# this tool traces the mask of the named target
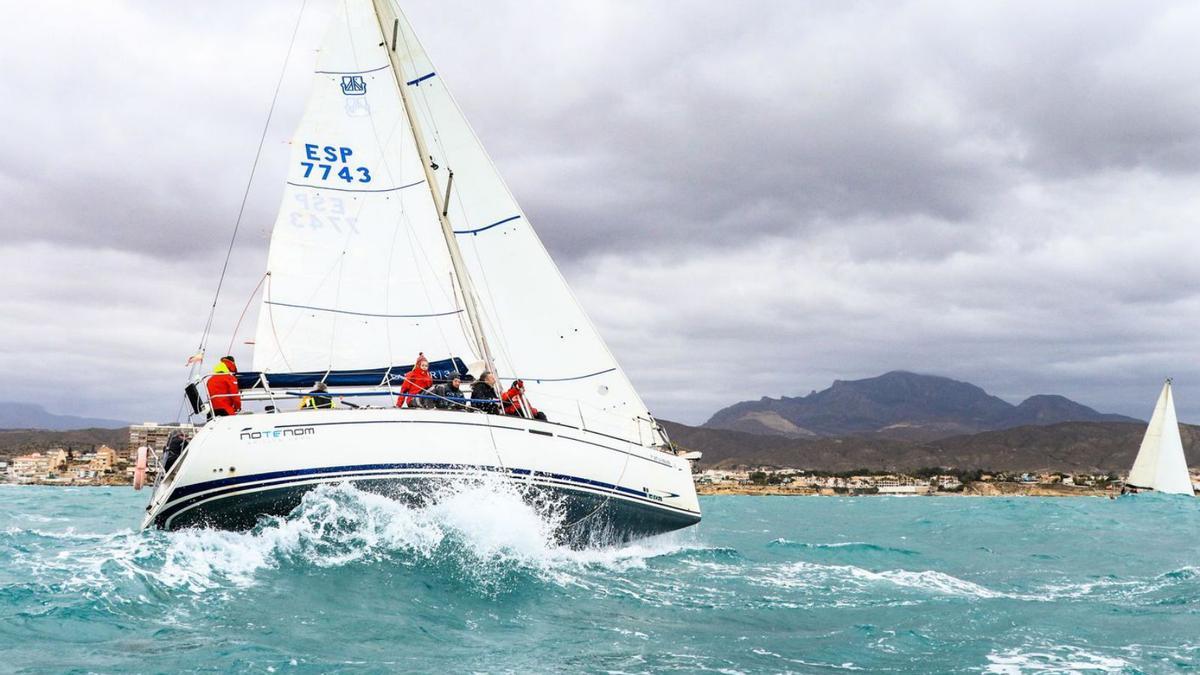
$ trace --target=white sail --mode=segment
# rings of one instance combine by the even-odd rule
[[[655,434],[649,425],[646,407],[584,312],[471,128],[403,14],[392,0],[376,0],[385,40],[394,43],[400,75],[430,154],[439,194],[445,194],[453,171],[448,213],[480,301],[485,330],[502,380],[525,379],[532,403],[559,415],[582,416],[585,425],[610,427],[615,435],[650,442]]]
[[[1133,466],[1126,481],[1128,485],[1167,493],[1192,495],[1193,491],[1178,425],[1171,384],[1169,379],[1163,387]]]
[[[477,357],[464,330],[461,299],[455,293],[448,251],[385,48],[371,0],[349,0],[339,3],[319,55],[308,105],[294,138],[286,190],[273,232],[256,336],[253,369],[269,373],[382,368],[413,362],[421,350],[434,359],[459,357],[469,362]]]

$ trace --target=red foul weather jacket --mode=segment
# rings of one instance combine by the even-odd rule
[[[241,411],[241,401],[236,377],[228,372],[228,368],[220,368],[207,382],[207,389],[214,413],[222,412],[231,416]]]
[[[401,395],[397,398],[396,407],[403,407],[407,403],[410,407],[419,406],[421,399],[405,395],[409,394],[425,394],[432,385],[433,380],[429,371],[414,367],[405,377],[400,389]]]
[[[523,396],[523,392],[514,385],[501,395],[504,412],[507,415],[519,415],[524,416],[524,411],[522,407]],[[531,405],[529,406],[530,414],[536,417],[538,410]]]

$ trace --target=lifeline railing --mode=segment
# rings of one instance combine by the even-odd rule
[[[539,399],[561,399],[575,405],[564,408],[554,404],[541,410],[549,417],[548,423],[595,433],[619,440],[673,453],[673,447],[664,428],[651,417],[638,416],[628,417],[597,409],[592,405],[586,416],[583,409],[585,404],[576,399],[567,399],[544,392],[538,392]],[[450,397],[429,393],[416,394],[402,393],[392,384],[374,386],[346,387],[344,391],[300,391],[290,388],[274,389],[264,382],[262,386],[232,394],[208,395],[203,385],[211,375],[207,375],[192,383],[209,399],[239,397],[242,401],[270,403],[274,410],[249,411],[245,414],[268,414],[280,412],[279,404],[291,400],[302,400],[314,396],[331,399],[401,397],[453,405],[442,409],[465,412],[482,412],[476,404],[494,405],[499,409],[497,414],[503,415],[504,402],[500,399],[474,399],[467,397]],[[356,409],[375,409],[394,406],[358,406],[344,400],[343,404]],[[211,402],[208,409],[199,410],[197,414],[211,414]],[[507,415],[524,419],[525,415]],[[439,408],[435,405],[424,409]]]

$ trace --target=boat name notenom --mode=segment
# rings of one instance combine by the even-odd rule
[[[257,440],[276,439],[286,437],[293,437],[310,436],[315,435],[315,427],[304,427],[298,428],[277,429],[264,431],[259,431],[243,430],[239,435],[240,440]]]

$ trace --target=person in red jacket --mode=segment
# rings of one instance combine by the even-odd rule
[[[237,371],[236,364],[232,356],[226,356],[214,367],[213,374],[207,381],[207,388],[214,416],[227,416],[234,415],[241,411],[241,402],[236,375]]]
[[[527,403],[524,399],[524,386],[523,381],[518,379],[513,384],[501,397],[505,415],[526,416],[525,408],[528,404],[528,410],[533,418],[545,421],[547,419],[546,415]]]
[[[396,407],[404,407],[407,403],[407,407],[428,407],[428,399],[419,398],[411,395],[427,395],[429,390],[433,383],[432,377],[429,371],[429,362],[422,352],[420,353],[414,367],[406,376],[401,386],[400,395],[397,400]]]

